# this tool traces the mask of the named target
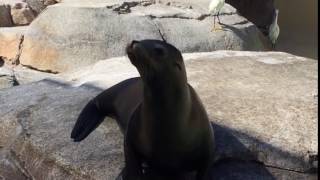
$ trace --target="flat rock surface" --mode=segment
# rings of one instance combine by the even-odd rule
[[[317,61],[303,58],[284,53],[261,53],[230,51],[216,51],[218,52],[188,54],[184,55],[188,75],[189,83],[195,88],[203,102],[214,125],[217,147],[216,163],[211,172],[219,179],[316,179],[316,175],[304,173],[316,168],[318,159],[317,96]],[[115,58],[99,62],[95,65],[76,73],[65,74],[62,81],[56,78],[49,79],[0,91],[0,150],[7,152],[2,158],[15,164],[6,163],[8,169],[14,169],[29,178],[40,179],[114,179],[123,167],[122,136],[114,120],[108,120],[81,143],[73,143],[69,137],[71,130],[80,111],[88,101],[103,89],[130,77],[136,76],[137,72],[126,58]],[[0,158],[0,168],[4,164]]]
[[[318,147],[317,135],[318,133],[318,106],[317,101],[318,91],[317,82],[318,78],[317,74],[318,70],[316,61],[297,57],[284,53],[279,53],[253,54],[249,56],[239,53],[238,56],[230,52],[229,56],[212,61],[209,56],[201,58],[196,58],[187,63],[189,75],[189,80],[193,86],[201,96],[203,101],[212,120],[218,124],[248,135],[255,140],[251,142],[246,140],[242,141],[246,148],[251,151],[258,160],[268,165],[299,171],[306,171],[313,168],[313,163],[317,161]],[[239,153],[239,157],[246,155]],[[242,137],[237,134],[236,137]],[[223,154],[228,156],[228,153]]]
[[[0,99],[1,113],[0,143],[0,147],[5,147],[10,149],[11,153],[18,157],[20,162],[26,162],[20,166],[27,171],[27,176],[37,179],[112,179],[117,175],[120,170],[123,158],[122,151],[122,137],[114,121],[107,121],[106,126],[102,126],[89,138],[81,143],[73,143],[70,138],[71,129],[78,114],[86,103],[90,99],[99,92],[94,88],[69,88],[64,84],[53,81],[45,80],[38,83],[14,87],[7,91],[2,91]],[[22,94],[26,99],[19,98],[18,94]],[[100,169],[103,171],[96,171]]]
[[[160,39],[164,38],[169,42],[173,43],[177,47],[183,52],[205,52],[219,49],[238,50],[266,50],[265,40],[261,37],[261,33],[254,25],[235,13],[235,9],[226,4],[222,11],[221,20],[224,25],[224,29],[220,31],[211,32],[213,25],[213,17],[209,15],[207,11],[175,5],[156,4],[150,1],[141,1],[119,2],[118,1],[98,2],[80,1],[82,2],[72,2],[60,3],[50,6],[44,11],[38,17],[29,27],[24,38],[23,48],[20,61],[24,65],[31,66],[36,69],[55,72],[69,72],[89,65],[106,58],[121,56],[125,54],[124,49],[130,40],[151,39]]]

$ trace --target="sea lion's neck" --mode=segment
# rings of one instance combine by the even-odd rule
[[[148,117],[149,120],[154,120],[159,123],[164,124],[166,120],[170,121],[176,121],[176,123],[182,123],[178,121],[181,119],[182,121],[187,118],[181,116],[186,115],[190,108],[190,95],[189,88],[187,82],[177,81],[171,81],[164,84],[158,81],[157,83],[149,85],[144,85],[144,97],[143,104],[144,112],[150,112],[154,117]],[[168,123],[174,123],[170,122]]]

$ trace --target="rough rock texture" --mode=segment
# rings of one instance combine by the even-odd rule
[[[34,82],[49,78],[55,78],[58,76],[57,75],[49,73],[41,72],[30,69],[25,67],[19,66],[13,66],[5,65],[1,67],[1,63],[0,66],[0,89],[4,88],[8,88],[19,85],[26,84],[33,82]]]
[[[215,179],[237,179],[241,180],[254,179],[317,179],[317,174],[307,173],[317,168],[318,159],[317,96],[317,70],[317,61],[303,58],[283,53],[260,53],[229,51],[219,51],[211,53],[184,54],[189,82],[195,88],[203,102],[214,125],[217,147],[216,163],[212,168]],[[114,179],[123,165],[122,142],[122,136],[114,120],[107,120],[82,143],[73,143],[69,137],[71,130],[80,111],[89,100],[102,90],[95,88],[95,82],[104,82],[97,85],[108,87],[120,81],[138,74],[126,58],[116,58],[100,62],[77,73],[65,74],[64,80],[72,80],[67,83],[57,79],[45,80],[0,91],[0,149],[3,153],[0,157],[0,167],[4,166],[7,174],[15,171],[29,178],[42,179]],[[0,177],[4,174],[0,170]]]
[[[236,155],[240,158],[246,157],[248,149],[252,156],[267,165],[295,171],[304,172],[314,168],[317,163],[318,149],[318,143],[317,138],[318,130],[317,101],[318,91],[317,82],[318,78],[317,74],[318,70],[316,61],[297,57],[283,53],[268,53],[255,56],[245,56],[245,53],[238,53],[226,52],[227,55],[218,61],[210,61],[210,55],[195,59],[187,63],[193,64],[188,68],[189,76],[189,80],[202,97],[203,103],[207,105],[206,107],[210,117],[217,124],[231,129],[239,140],[245,147],[242,152],[221,152],[222,157],[227,157]],[[248,140],[248,134],[251,140]]]
[[[20,55],[23,39],[23,33],[25,32],[26,28],[26,27],[8,27],[4,28],[0,28],[0,55],[5,62],[7,63],[14,64],[18,64],[18,60]]]
[[[9,27],[13,25],[13,24],[10,12],[10,6],[3,4],[0,3],[0,27]]]
[[[24,1],[26,0],[1,0],[0,3],[0,7],[2,3],[2,5],[6,5],[10,10],[9,9],[10,14],[9,15],[12,22],[12,25],[8,25],[10,26],[15,25],[13,26],[18,26],[30,24],[35,17],[34,11],[30,8],[30,6]]]
[[[15,78],[13,70],[7,67],[1,67],[0,65],[0,89],[4,88],[8,88],[12,87],[16,85],[18,85],[18,84]]]
[[[242,161],[231,160],[227,160],[222,162],[217,163],[212,169],[212,177],[215,177],[214,180],[316,180],[318,175],[312,174],[307,174],[296,172],[292,172],[284,170],[269,167],[267,168],[261,164],[252,162]]]
[[[14,24],[18,26],[21,25],[27,25],[31,23],[35,18],[35,15],[33,11],[28,7],[27,3],[23,3],[25,4],[15,4],[11,9],[11,13],[12,19]]]
[[[2,179],[19,180],[23,180],[28,179],[28,176],[25,175],[23,170],[20,170],[21,167],[18,166],[19,163],[16,160],[14,156],[14,155],[7,151],[3,150],[0,149],[0,178]]]
[[[225,2],[231,5],[235,8],[237,9],[237,13],[244,17],[257,26],[264,34],[268,33],[268,28],[272,22],[274,10],[275,8],[274,4],[274,0],[225,0]],[[212,0],[156,0],[156,2],[159,2],[172,5],[177,5],[183,7],[191,7],[194,9],[199,9],[203,11],[203,12],[207,12],[208,11],[208,7],[211,1]],[[66,1],[71,1],[69,0],[63,0]],[[80,1],[78,0],[73,0],[76,1]]]
[[[223,31],[211,32],[213,24],[213,17],[209,16],[206,11],[186,8],[172,5],[168,6],[163,4],[154,4],[148,1],[132,1],[134,2],[120,4],[112,2],[104,3],[59,3],[49,7],[31,24],[26,33],[20,63],[42,70],[49,70],[55,72],[64,72],[69,71],[92,64],[97,61],[106,58],[124,55],[124,48],[129,41],[135,39],[143,39],[148,38],[161,39],[161,35],[184,52],[201,52],[219,49],[244,50],[264,50],[265,47],[261,39],[259,30],[251,23],[237,15],[231,6],[226,5],[222,13],[221,20],[225,25]]]
[[[14,74],[17,81],[20,85],[23,84],[27,84],[33,82],[39,81],[43,79],[51,78],[55,78],[58,76],[55,74],[44,72],[36,71],[32,69],[26,67],[20,66],[18,66],[13,68]]]
[[[71,128],[79,112],[90,98],[91,98],[99,92],[94,88],[70,88],[58,82],[48,80],[9,89],[11,91],[2,91],[0,99],[1,112],[0,141],[0,146],[7,148],[17,157],[19,162],[25,162],[21,166],[25,169],[29,177],[36,179],[113,179],[120,170],[123,158],[122,151],[121,135],[114,121],[107,121],[107,125],[100,128],[87,140],[82,143],[78,144],[71,142],[70,137]],[[19,93],[28,99],[22,99],[18,98]],[[106,139],[108,143],[100,143],[105,141]]]
[[[31,8],[35,13],[37,15],[44,10],[47,6],[52,5],[58,2],[58,0],[26,0],[26,1]]]

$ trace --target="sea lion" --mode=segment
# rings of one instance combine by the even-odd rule
[[[214,134],[205,109],[195,91],[187,82],[186,71],[182,56],[179,50],[172,45],[162,41],[156,40],[145,40],[141,41],[134,41],[126,47],[126,51],[131,62],[137,69],[141,77],[134,78],[123,81],[101,93],[87,104],[80,114],[71,134],[71,138],[75,141],[80,141],[87,137],[103,120],[105,116],[113,117],[119,125],[121,130],[124,134],[124,143],[125,167],[122,172],[122,178],[125,180],[134,180],[143,178],[146,171],[164,177],[159,179],[173,179],[191,171],[195,172],[197,180],[201,180],[208,179],[209,175],[208,171],[214,155]]]

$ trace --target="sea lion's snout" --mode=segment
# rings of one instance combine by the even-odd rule
[[[157,68],[155,67],[160,65],[155,65],[154,62],[157,59],[161,58],[162,56],[165,52],[165,47],[158,40],[146,40],[138,41],[134,40],[126,46],[126,52],[132,64],[136,66],[138,68],[143,66],[146,67]]]
[[[145,66],[150,64],[152,60],[148,50],[149,49],[151,44],[147,43],[146,44],[146,40],[140,41],[133,40],[132,42],[127,45],[126,50],[128,57],[133,65],[135,65],[138,69],[138,66]]]
[[[129,54],[133,54],[133,50],[135,45],[138,43],[139,43],[139,41],[133,40],[132,42],[127,45],[126,50],[126,52],[129,56]]]
[[[135,62],[136,60],[137,59],[134,51],[135,47],[139,42],[140,41],[133,40],[132,42],[128,44],[126,48],[126,52],[128,56],[128,57],[133,65],[134,64],[137,62]]]
[[[182,71],[184,71],[184,66],[182,57],[180,51],[172,45],[162,41],[158,40],[150,40],[146,39],[148,40],[134,41],[130,42],[126,48],[126,52],[131,63],[136,67],[141,76],[149,77],[147,78],[151,79],[156,76],[163,76],[164,73],[171,77],[178,75]]]
[[[131,45],[133,45],[137,43],[139,43],[139,41],[135,40],[134,39],[131,43]]]

